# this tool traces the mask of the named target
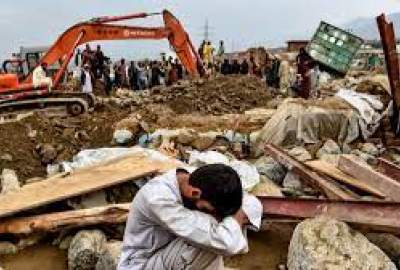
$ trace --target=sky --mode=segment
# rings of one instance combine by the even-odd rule
[[[293,39],[310,38],[321,20],[337,25],[341,25],[359,17],[373,17],[383,12],[392,13],[400,11],[400,0],[245,0],[139,0],[1,0],[0,17],[1,40],[0,45],[0,63],[5,58],[18,51],[20,46],[39,46],[52,44],[61,33],[74,24],[95,17],[107,15],[121,15],[139,12],[158,12],[168,8],[183,24],[197,46],[203,38],[204,26],[207,19],[210,26],[210,38],[216,45],[219,40],[224,40],[228,51],[234,51],[254,46],[274,47],[284,44],[284,40]],[[106,54],[115,59],[121,57],[129,59],[139,59],[147,57],[156,57],[163,51],[168,53],[169,49],[167,41],[137,41],[116,41],[101,43]],[[134,21],[129,24],[156,26],[162,26],[162,19],[154,18]]]

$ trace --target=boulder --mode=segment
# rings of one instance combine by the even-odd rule
[[[379,149],[372,143],[364,143],[360,149],[362,152],[374,157],[377,157],[380,153]]]
[[[295,147],[288,151],[288,153],[289,155],[294,158],[301,162],[304,162],[312,160],[312,156],[311,155],[305,148],[301,147]]]
[[[387,254],[396,265],[398,267],[400,267],[400,239],[397,237],[391,234],[385,233],[367,233],[366,236],[370,242],[371,242],[377,246]]]
[[[296,228],[290,243],[288,255],[288,270],[322,270],[326,269],[349,270],[377,269],[384,270],[396,270],[397,268],[385,253],[376,246],[368,241],[366,237],[360,233],[352,229],[345,223],[326,217],[319,217],[307,220],[299,224]]]
[[[18,180],[18,178],[15,171],[10,169],[3,169],[0,179],[1,181],[1,192],[0,194],[6,194],[12,192],[14,192],[20,190],[20,184]]]
[[[192,147],[199,151],[204,151],[211,147],[214,143],[215,141],[216,140],[210,137],[202,136],[194,140],[192,144]]]
[[[260,182],[252,189],[251,193],[255,196],[266,196],[283,197],[283,195],[279,187],[274,182],[263,175],[261,175],[260,178]]]
[[[113,139],[118,145],[125,145],[129,143],[134,139],[134,135],[131,131],[124,129],[119,129],[115,131],[114,130]]]
[[[58,154],[56,148],[52,145],[47,143],[45,144],[40,144],[36,146],[36,150],[38,153],[41,159],[41,162],[44,164],[52,164],[56,159]]]
[[[316,154],[317,159],[318,158],[321,158],[321,156],[329,154],[332,155],[337,155],[342,153],[340,148],[338,144],[334,141],[330,139],[331,140],[327,140],[324,145],[320,148]]]
[[[184,129],[182,130],[181,130],[176,138],[176,142],[183,145],[190,145],[196,140],[197,136],[197,134],[193,131]]]
[[[283,180],[284,180],[286,173],[286,169],[280,164],[273,159],[273,158],[265,156],[261,156],[254,164],[261,175],[265,175],[268,179],[272,180],[275,184],[280,185],[281,185]]]
[[[106,243],[105,247],[103,252],[99,258],[98,262],[97,262],[95,270],[106,270],[117,269],[117,267],[121,253],[122,247],[122,242],[120,241],[112,241],[114,242],[110,242]]]
[[[106,242],[106,237],[102,231],[98,230],[84,230],[77,233],[72,240],[68,250],[68,270],[94,270],[99,258],[104,251]]]

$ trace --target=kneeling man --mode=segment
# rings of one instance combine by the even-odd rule
[[[247,252],[248,248],[247,240],[243,233],[243,227],[248,221],[247,215],[242,209],[243,191],[239,175],[231,167],[221,164],[205,165],[191,173],[184,169],[173,170],[148,182],[136,195],[130,210],[124,236],[123,247],[118,270],[179,270],[183,269],[202,270],[224,270],[223,256],[229,256]]]

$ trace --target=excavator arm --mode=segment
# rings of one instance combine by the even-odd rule
[[[164,27],[146,27],[126,26],[110,24],[108,23],[139,18],[145,18],[156,14],[141,13],[117,17],[104,17],[93,19],[90,21],[77,24],[73,26],[63,33],[40,61],[41,63],[45,62],[50,65],[55,63],[61,60],[62,65],[60,70],[56,73],[53,79],[53,86],[57,87],[70,61],[74,54],[75,49],[80,45],[93,41],[118,40],[123,40],[142,39],[153,40],[168,39],[171,46],[175,51],[182,64],[191,75],[195,75],[202,74],[201,65],[201,61],[188,35],[179,21],[169,11],[165,10],[162,13],[165,25]],[[22,84],[30,84],[32,80],[31,73]]]

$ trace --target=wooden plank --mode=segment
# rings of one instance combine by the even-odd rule
[[[126,221],[129,210],[130,204],[117,204],[107,206],[88,209],[67,211],[40,215],[28,217],[9,218],[0,222],[0,234],[30,234],[38,232],[52,232],[67,229],[83,227],[101,224],[118,224],[123,223]]]
[[[339,160],[339,169],[344,172],[358,179],[364,183],[376,189],[385,194],[389,198],[395,201],[400,201],[400,183],[375,170],[368,165],[363,163],[355,157],[350,155],[343,155]]]
[[[379,158],[378,161],[378,165],[377,170],[381,173],[399,182],[400,182],[400,166],[397,165],[385,159],[381,158]]]
[[[0,218],[11,215],[16,213],[52,203],[105,188],[125,182],[170,169],[176,168],[177,164],[170,162],[162,162],[151,159],[142,154],[137,154],[117,159],[111,162],[106,163],[88,168],[79,170],[69,175],[62,175],[58,177],[23,186],[19,192],[10,193],[0,197]]]
[[[312,161],[306,162],[306,165],[319,172],[327,175],[340,182],[358,189],[359,190],[366,192],[383,199],[387,197],[385,194],[353,177],[349,175],[344,173],[333,165],[324,161],[316,160]]]
[[[330,181],[322,177],[308,168],[303,164],[290,156],[277,147],[268,143],[265,147],[265,152],[268,154],[278,162],[299,176],[302,181],[325,194],[328,198],[333,199],[354,200],[355,198],[340,188]]]

